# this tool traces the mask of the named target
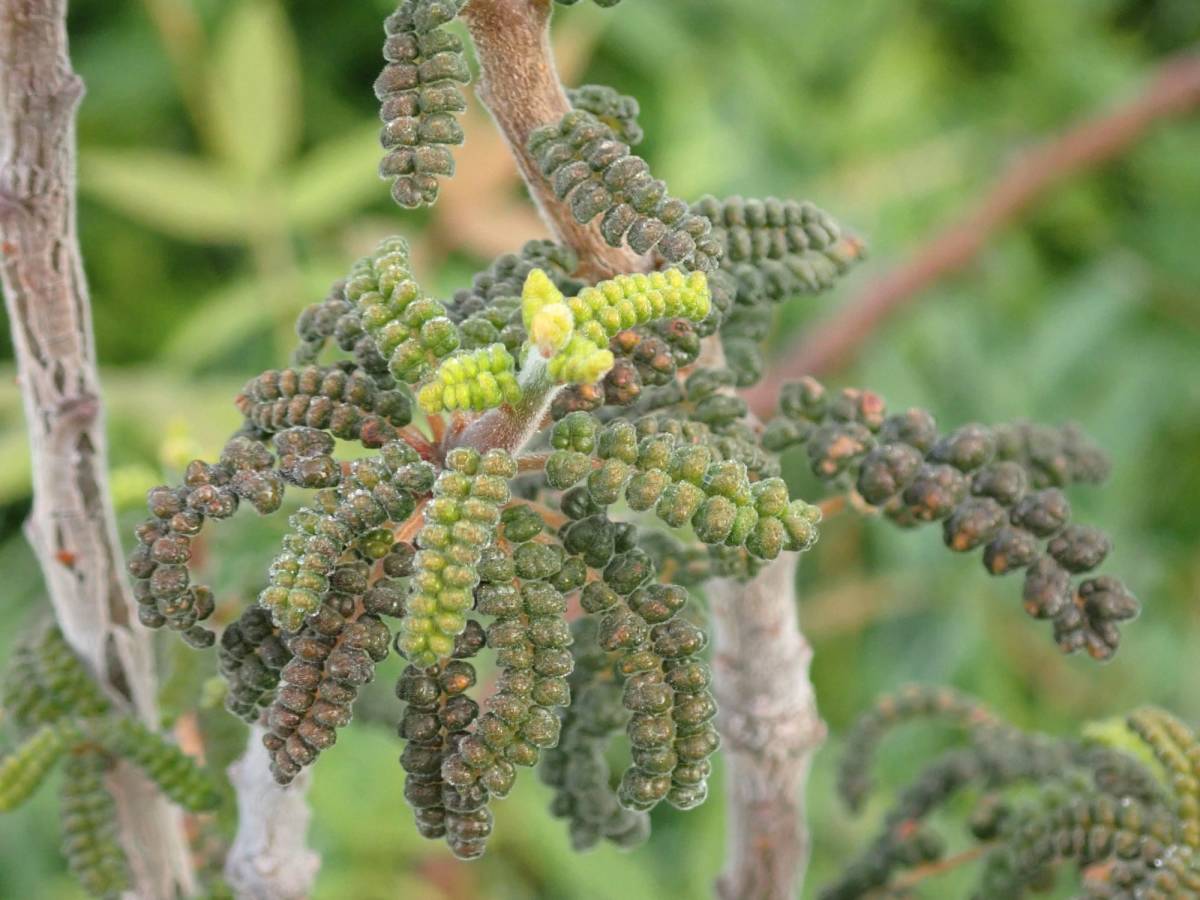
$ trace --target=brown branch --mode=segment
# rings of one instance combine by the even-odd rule
[[[979,254],[988,241],[998,232],[1018,219],[1061,182],[1121,155],[1161,121],[1186,115],[1200,106],[1200,55],[1194,48],[1161,64],[1141,94],[1109,111],[1083,121],[1025,151],[1011,163],[981,201],[916,249],[912,256],[869,284],[837,313],[811,331],[765,379],[744,395],[761,416],[772,415],[780,383],[807,374],[820,374],[846,364],[883,321],[935,282],[964,268]]]
[[[66,639],[116,703],[140,716],[148,724],[156,724],[155,680],[148,634],[135,624],[135,604],[126,585],[107,479],[106,439],[88,293],[77,241],[75,199],[75,114],[84,86],[71,67],[67,51],[66,0],[0,0],[0,280],[10,321],[31,449],[33,505],[24,530],[39,560],[51,604]],[[139,772],[120,764],[109,778],[137,897],[164,898],[191,893],[195,887],[180,815]]]
[[[728,794],[726,866],[717,884],[718,895],[725,900],[784,900],[797,896],[810,850],[803,795],[812,758],[825,738],[825,727],[817,712],[815,695],[809,676],[811,650],[799,628],[795,586],[797,554],[782,554],[748,584],[731,579],[714,579],[705,584],[714,622],[713,683],[718,702]]]
[[[977,860],[993,848],[995,843],[985,842],[974,846],[951,856],[915,867],[893,881],[889,888],[888,895],[893,896],[895,892],[903,892],[911,889],[928,879],[940,876]]]
[[[556,238],[577,252],[580,262],[580,274],[593,280],[645,268],[645,261],[627,248],[615,249],[607,245],[595,225],[579,225],[564,202],[558,199],[525,148],[528,137],[535,128],[559,121],[571,108],[558,75],[550,47],[549,30],[551,0],[470,0],[462,14],[474,42],[482,74],[476,93],[504,135],[533,199]]]

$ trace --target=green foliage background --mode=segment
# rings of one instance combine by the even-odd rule
[[[1200,553],[1200,118],[1159,128],[1120,161],[1062,186],[1019,226],[997,237],[966,274],[933,287],[871,339],[857,364],[830,381],[878,387],[895,406],[929,405],[943,422],[1077,418],[1115,457],[1110,484],[1072,496],[1086,519],[1109,527],[1117,544],[1109,568],[1127,578],[1147,607],[1111,665],[1057,655],[1043,627],[1020,612],[1017,584],[985,577],[977,559],[948,555],[933,533],[899,533],[845,516],[832,520],[802,566],[802,618],[816,649],[814,676],[832,737],[818,759],[809,794],[815,841],[810,893],[863,840],[884,809],[877,800],[862,822],[846,818],[831,792],[839,734],[877,692],[909,679],[947,683],[979,694],[1021,724],[1059,732],[1147,701],[1162,704],[1195,723],[1200,717]],[[298,0],[73,0],[73,57],[89,88],[80,116],[81,226],[110,415],[115,490],[125,526],[137,520],[144,489],[176,474],[191,455],[214,453],[238,419],[230,399],[246,377],[280,361],[292,317],[380,236],[398,229],[421,238],[427,284],[449,293],[493,251],[533,235],[536,223],[514,211],[523,196],[498,152],[468,157],[492,174],[458,197],[455,213],[399,214],[375,175],[377,122],[370,86],[378,70],[384,0],[340,4]],[[611,12],[584,4],[557,14],[568,68],[641,98],[648,159],[677,195],[773,193],[811,198],[870,239],[873,255],[834,297],[787,306],[776,350],[781,356],[804,325],[826,315],[978,195],[1023,145],[1136,90],[1155,61],[1200,39],[1200,6],[1192,0],[881,0],[852,4],[818,0],[629,0]],[[652,843],[635,853],[570,854],[563,829],[544,812],[548,793],[530,777],[499,808],[497,834],[483,862],[465,866],[414,834],[401,789],[389,683],[400,667],[391,659],[357,726],[316,767],[314,840],[324,856],[318,898],[652,898],[704,896],[720,862],[723,826],[721,794],[696,813],[656,812]],[[37,570],[18,529],[28,506],[28,458],[7,338],[0,387],[0,563],[7,585],[0,611],[0,657],[43,599]],[[75,897],[58,853],[53,791],[44,789],[35,804],[0,821],[0,897]],[[277,529],[242,516],[206,541],[207,567],[225,612],[255,596]],[[213,661],[164,645],[168,720],[198,702]],[[237,753],[242,729],[216,708],[198,714],[214,767]],[[895,783],[932,744],[903,737],[884,772]],[[927,896],[959,896],[960,889],[945,881]],[[469,216],[476,189],[489,213]],[[796,464],[792,483],[815,488]]]

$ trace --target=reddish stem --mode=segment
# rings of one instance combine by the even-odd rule
[[[1109,111],[1084,120],[1030,148],[1012,162],[982,200],[917,248],[910,258],[874,280],[827,321],[809,332],[800,345],[774,367],[763,381],[743,394],[760,417],[772,416],[781,383],[806,375],[818,375],[848,364],[882,322],[931,285],[969,265],[994,235],[1024,214],[1061,182],[1121,155],[1162,120],[1184,116],[1200,106],[1200,56],[1194,48],[1161,64],[1142,93]]]

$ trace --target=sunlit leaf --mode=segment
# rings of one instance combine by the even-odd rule
[[[198,304],[195,313],[181,322],[162,348],[161,357],[173,369],[195,371],[227,354],[246,340],[248,335],[266,333],[275,325],[279,311],[264,298],[278,295],[291,284],[265,283],[259,279],[244,279],[228,286]],[[296,311],[321,298],[338,274],[331,268],[304,272],[299,277],[303,292],[293,300]]]
[[[374,198],[386,195],[387,189],[376,173],[382,153],[378,140],[379,124],[373,121],[364,126],[332,139],[314,149],[291,170],[287,179],[285,202],[289,222],[296,229],[320,228],[340,221]]]
[[[229,16],[219,37],[209,81],[209,115],[218,152],[241,173],[252,179],[267,174],[290,156],[298,139],[300,83],[298,59],[290,24],[278,4],[267,0],[243,0]]]
[[[82,154],[80,166],[81,189],[87,194],[146,225],[185,240],[215,243],[225,243],[242,239],[250,230],[247,199],[220,169],[196,159],[161,151],[121,151],[87,150]]]

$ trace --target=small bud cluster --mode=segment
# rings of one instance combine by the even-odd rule
[[[638,545],[635,527],[611,522],[590,494],[580,486],[563,495],[563,511],[572,520],[562,528],[563,546],[602,576],[584,585],[580,602],[585,612],[598,618],[598,646],[613,657],[614,672],[623,683],[622,703],[631,714],[626,730],[633,750],[632,764],[624,771],[617,795],[622,807],[647,811],[664,799],[679,809],[689,809],[702,803],[707,794],[708,758],[720,744],[712,721],[717,709],[709,689],[710,672],[699,656],[708,642],[704,632],[681,614],[688,600],[687,590],[677,585],[655,583],[655,568],[649,556]]]
[[[447,316],[446,308],[437,300],[424,296],[412,273],[407,242],[396,236],[381,242],[373,254],[356,262],[346,283],[345,295],[353,309],[339,320],[337,338],[343,349],[353,349],[361,356],[363,351],[360,345],[365,336],[376,356],[386,361],[389,373],[399,381],[412,384],[429,377],[436,363],[459,347],[461,340],[458,328]],[[364,365],[373,375],[374,369]]]
[[[1103,860],[1110,861],[1103,871],[1087,877],[1090,889],[1088,896],[1105,896],[1175,898],[1200,896],[1200,860],[1190,847],[1178,845],[1172,816],[1164,809],[1147,808],[1135,800],[1099,794],[1045,802],[1042,809],[1023,811],[1022,816],[1010,820],[1004,844],[986,857],[980,884],[980,896],[1015,897],[1053,883],[1054,866],[1073,859],[1082,869]]]
[[[718,322],[725,364],[723,370],[737,387],[746,387],[760,380],[764,366],[760,345],[769,334],[774,321],[773,305],[791,297],[828,290],[865,252],[860,240],[844,234],[831,216],[811,204],[769,197],[763,200],[732,197],[721,200],[708,195],[692,205],[692,212],[712,222],[713,236],[723,248],[720,271],[710,274],[715,302],[722,310]]]
[[[235,436],[226,446],[217,465],[194,460],[187,467],[181,488],[155,487],[148,492],[147,503],[151,516],[136,527],[137,545],[127,559],[127,567],[134,580],[134,595],[138,603],[139,622],[150,628],[168,627],[181,633],[187,644],[199,648],[211,646],[216,636],[198,623],[208,618],[215,608],[212,592],[205,586],[191,585],[187,564],[191,556],[191,540],[199,533],[206,519],[223,519],[232,516],[242,499],[250,503],[262,515],[278,510],[284,491],[282,476],[274,468],[274,458],[268,448],[246,436]]]
[[[64,768],[64,776],[60,797],[60,817],[62,837],[62,850],[72,874],[86,893],[93,897],[104,898],[119,896],[129,885],[128,864],[118,836],[116,804],[103,781],[112,761],[102,753],[90,749],[67,756]]]
[[[577,108],[563,117],[560,122],[537,129],[530,136],[527,147],[558,198],[566,202],[577,221],[584,225],[603,214],[598,230],[609,245],[617,248],[626,243],[636,254],[647,254],[654,250],[669,263],[707,272],[717,266],[721,253],[720,243],[710,234],[711,224],[702,216],[691,213],[685,202],[669,196],[665,184],[651,175],[646,161],[631,153],[628,145],[618,140],[611,129],[591,113]]]
[[[269,585],[259,595],[258,604],[271,612],[274,624],[285,632],[298,632],[306,617],[318,611],[322,597],[330,588],[330,578],[343,554],[353,546],[373,558],[380,558],[390,550],[393,538],[386,525],[405,521],[415,508],[417,498],[427,493],[434,480],[434,471],[406,442],[395,441],[384,444],[378,455],[351,462],[347,475],[339,476],[337,485],[316,491],[312,505],[300,509],[288,519],[292,532],[285,537],[283,551],[274,559],[269,571]]]
[[[56,626],[33,630],[16,644],[0,688],[0,704],[17,725],[30,727],[56,722],[75,716],[90,718],[107,714],[112,707],[68,645]]]
[[[368,590],[369,566],[363,559],[336,567],[330,578],[330,589],[316,614],[310,616],[303,630],[289,638],[288,645],[292,657],[281,670],[281,681],[265,719],[270,730],[262,739],[272,758],[271,771],[277,783],[288,784],[321,753],[336,743],[336,730],[349,724],[359,687],[373,681],[376,665],[387,657],[392,634],[379,616],[365,612],[362,601]]]
[[[188,810],[205,810],[214,808],[219,801],[219,796],[209,776],[196,766],[195,762],[175,745],[164,741],[162,737],[138,721],[128,717],[103,717],[85,729],[85,734],[114,756],[120,756],[141,768],[151,780],[155,782],[168,798]]]
[[[784,550],[803,551],[815,542],[819,510],[801,500],[791,500],[783,479],[771,478],[751,482],[744,462],[722,459],[706,444],[680,442],[671,432],[659,432],[640,437],[636,425],[620,419],[603,427],[587,413],[573,413],[556,423],[550,440],[556,449],[547,460],[546,475],[549,486],[564,490],[585,479],[592,501],[601,506],[611,505],[623,496],[633,510],[653,510],[671,528],[691,524],[698,538],[705,544],[744,547],[757,558],[772,559]]]
[[[522,319],[531,345],[548,361],[548,371],[556,381],[587,387],[605,375],[603,395],[594,389],[576,394],[566,405],[576,407],[580,396],[594,397],[593,408],[603,397],[614,403],[629,404],[641,393],[641,367],[654,366],[658,372],[646,371],[659,384],[672,377],[677,367],[695,358],[700,346],[692,324],[706,319],[712,306],[707,280],[700,271],[686,275],[677,269],[617,277],[580,290],[576,296],[567,299],[544,271],[533,269],[522,289]],[[662,335],[639,351],[635,348],[649,335],[645,326],[652,326]]]
[[[621,275],[581,289],[576,296],[565,299],[541,269],[531,271],[523,292],[523,313],[531,341],[539,344],[532,321],[560,304],[566,304],[576,334],[599,348],[605,348],[620,331],[661,319],[683,318],[698,322],[710,312],[710,294],[704,272],[685,273],[675,268],[643,274]]]
[[[116,810],[103,778],[119,757],[139,766],[170,799],[192,811],[211,810],[220,799],[214,784],[195,762],[162,737],[135,719],[115,711],[57,628],[53,626],[36,630],[18,642],[2,683],[1,705],[17,733],[17,747],[0,757],[0,813],[18,807],[36,791],[59,761],[65,762],[60,805],[64,852],[74,875],[89,894],[99,897],[113,896],[124,888],[128,880],[126,858],[116,838]]]
[[[571,624],[575,668],[569,679],[572,698],[572,704],[561,712],[560,740],[557,747],[544,752],[538,771],[543,782],[556,790],[550,808],[552,815],[567,820],[572,847],[579,852],[591,849],[604,839],[624,849],[637,846],[649,838],[650,820],[647,811],[630,809],[621,805],[610,783],[610,768],[607,756],[608,747],[618,732],[624,728],[630,717],[622,702],[623,690],[615,675],[609,656],[598,644],[599,621],[587,615]]]
[[[853,481],[860,497],[903,527],[941,520],[946,546],[959,553],[982,547],[984,567],[994,576],[1025,568],[1024,607],[1032,617],[1053,621],[1056,642],[1065,653],[1085,648],[1094,658],[1109,659],[1119,644],[1118,623],[1138,614],[1138,602],[1115,577],[1094,576],[1072,586],[1072,574],[1090,572],[1102,562],[1112,547],[1109,538],[1097,529],[1070,523],[1070,503],[1058,488],[1030,490],[1028,471],[1016,461],[997,459],[996,433],[982,425],[970,424],[940,437],[932,416],[918,408],[887,416],[882,399],[873,393],[847,389],[830,398],[821,384],[810,378],[786,386],[781,394],[781,414],[763,434],[763,447],[777,452],[799,443],[806,447],[815,475],[830,482]]]
[[[968,731],[995,725],[997,721],[991,711],[974,698],[946,688],[908,685],[893,693],[881,697],[872,708],[858,718],[846,739],[838,772],[838,793],[851,811],[859,812],[873,787],[870,772],[878,746],[887,733],[897,727],[914,721],[933,719],[960,727]]]
[[[411,403],[405,394],[396,390],[380,390],[369,374],[348,364],[328,367],[310,365],[297,369],[269,370],[248,383],[236,399],[238,408],[259,433],[266,435],[297,427],[327,430],[337,438],[360,441],[368,447],[376,447],[397,437],[397,430],[410,423],[412,416]]]
[[[252,605],[243,610],[238,619],[228,625],[221,634],[218,653],[219,672],[227,684],[225,706],[230,712],[249,723],[257,722],[263,709],[273,697],[283,668],[291,658],[291,653],[281,639],[268,611],[256,605]]]
[[[820,896],[825,900],[866,897],[890,891],[897,872],[939,860],[945,843],[927,827],[927,819],[971,787],[985,791],[967,819],[972,837],[990,846],[976,897],[1014,897],[1054,882],[1055,868],[1069,862],[1085,873],[1090,896],[1192,897],[1200,885],[1200,858],[1196,855],[1194,822],[1196,769],[1200,746],[1190,728],[1160,710],[1140,710],[1128,718],[1133,740],[1140,738],[1164,766],[1168,777],[1161,782],[1122,737],[1112,746],[1023,733],[1002,722],[975,700],[948,690],[911,687],[879,701],[852,730],[840,779],[843,795],[853,808],[860,807],[871,782],[867,770],[875,747],[888,727],[918,718],[938,718],[964,728],[968,745],[952,748],[931,762],[903,792],[885,818],[883,831]]]
[[[543,527],[539,516],[520,503],[506,510],[504,536],[513,548],[511,556],[497,547],[487,548],[480,564],[481,583],[476,590],[476,611],[494,618],[486,631],[487,646],[495,650],[500,672],[498,687],[468,733],[462,735],[443,762],[440,773],[445,783],[459,792],[504,798],[514,786],[518,766],[535,766],[543,749],[557,745],[560,725],[554,710],[571,702],[567,678],[573,667],[564,593],[555,585],[563,585],[563,554],[560,548],[533,540]]]
[[[610,86],[596,84],[591,84],[567,89],[568,99],[573,108],[591,113],[612,130],[617,139],[631,146],[635,146],[642,141],[644,134],[638,122],[640,107],[635,97],[621,94]]]
[[[292,355],[293,366],[304,367],[316,363],[329,340],[335,335],[339,319],[351,309],[344,296],[345,280],[338,280],[332,285],[324,300],[305,307],[297,318],[296,329],[298,344]]]
[[[1155,708],[1143,708],[1129,715],[1126,721],[1129,729],[1140,738],[1152,752],[1166,773],[1173,790],[1176,803],[1175,811],[1180,821],[1181,839],[1190,847],[1200,850],[1200,744],[1191,729],[1169,713]]]
[[[522,396],[515,375],[515,360],[503,344],[496,343],[480,349],[456,352],[440,364],[431,381],[421,387],[418,393],[418,401],[427,415],[456,410],[481,411],[497,407],[504,403],[516,404]]]
[[[66,750],[67,746],[62,727],[46,724],[40,726],[13,750],[0,758],[0,812],[8,812],[22,805],[41,784]]]
[[[710,220],[714,236],[723,249],[722,268],[734,276],[737,284],[737,303],[739,308],[752,308],[765,303],[776,303],[793,296],[827,290],[850,266],[864,256],[864,246],[856,239],[842,234],[840,226],[829,215],[812,204],[769,197],[762,200],[736,196],[723,199],[707,196],[692,205],[692,212]]]
[[[548,240],[529,240],[518,252],[501,254],[483,271],[473,277],[471,287],[457,290],[447,308],[450,317],[463,325],[464,342],[473,331],[468,322],[490,322],[497,332],[483,336],[477,343],[484,345],[499,341],[514,352],[525,340],[520,311],[520,298],[525,281],[534,268],[541,268],[564,294],[572,295],[586,284],[570,276],[579,264],[575,254],[567,247]],[[505,330],[510,326],[516,329],[511,335]]]
[[[475,668],[468,660],[476,655],[485,643],[483,628],[474,620],[468,620],[468,624],[455,640],[451,655],[434,666],[422,669],[410,664],[405,668],[396,685],[396,694],[405,704],[398,735],[407,742],[399,761],[406,774],[404,792],[405,799],[413,809],[419,834],[428,839],[446,838],[449,848],[460,858],[471,859],[481,856],[492,827],[492,815],[487,806],[487,791],[479,784],[460,790],[444,782],[441,774],[444,761],[466,735],[468,727],[478,715],[478,706],[466,693],[476,682]]]
[[[1106,479],[1110,470],[1110,463],[1105,453],[1087,437],[1077,425],[1069,423],[1058,427],[1026,422],[1018,422],[994,427],[997,459],[1017,462],[1025,469],[1034,488],[1063,487],[1079,483],[1098,484]]]
[[[454,159],[448,147],[461,144],[465,136],[456,116],[466,110],[466,101],[460,86],[471,81],[461,39],[443,27],[454,19],[463,5],[463,0],[404,0],[385,23],[386,40],[383,53],[387,64],[375,84],[375,94],[382,104],[380,115],[384,123],[380,141],[387,152],[380,166],[380,177],[393,177],[392,196],[401,207],[414,208],[434,203],[438,193],[438,177],[454,175]]]
[[[779,260],[811,250],[822,251],[833,247],[841,236],[840,226],[826,213],[811,203],[769,197],[762,200],[737,196],[721,199],[708,195],[693,204],[692,211],[709,219],[713,227],[713,235],[725,248],[724,261],[731,265],[742,263],[758,264],[765,260]]]
[[[515,460],[503,450],[493,449],[482,455],[466,447],[455,448],[446,455],[445,466],[433,487],[433,497],[423,510],[424,524],[417,536],[418,546],[406,617],[402,620],[396,648],[421,669],[432,665],[452,651],[454,639],[466,626],[466,614],[474,604],[473,591],[479,579],[478,566],[482,551],[494,542],[501,508],[511,499],[507,482],[516,474]]]

